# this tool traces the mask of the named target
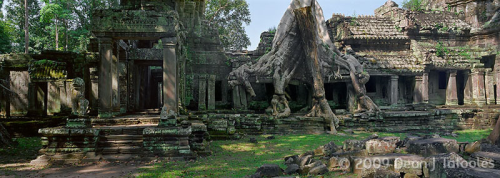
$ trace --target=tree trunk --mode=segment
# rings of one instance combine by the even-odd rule
[[[59,46],[59,42],[58,27],[58,20],[56,15],[55,22],[55,35],[56,49],[54,50],[58,50]]]
[[[246,64],[231,72],[229,77],[231,86],[243,85],[248,93],[255,97],[255,93],[249,81],[250,76],[255,78],[272,76],[275,90],[275,94],[271,102],[273,109],[273,115],[279,117],[286,117],[291,114],[286,97],[285,89],[292,78],[296,80],[300,80],[313,86],[311,111],[306,116],[313,117],[323,117],[330,125],[332,133],[335,133],[339,121],[331,109],[325,97],[325,93],[323,77],[330,75],[339,75],[334,71],[338,70],[339,66],[345,68],[350,71],[350,75],[352,82],[352,93],[361,106],[373,111],[378,111],[378,107],[372,103],[370,98],[366,96],[365,85],[369,78],[368,74],[363,72],[363,68],[354,56],[341,54],[330,39],[326,26],[322,10],[316,0],[292,0],[290,6],[283,16],[276,32],[271,51],[260,58],[258,62],[254,64]]]
[[[29,26],[28,19],[29,15],[28,10],[28,0],[23,1],[25,2],[25,53],[28,54],[29,52]]]
[[[13,143],[9,133],[7,131],[1,123],[0,124],[0,147],[5,146],[12,146],[12,142]]]

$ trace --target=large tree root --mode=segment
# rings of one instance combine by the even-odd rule
[[[310,117],[320,117],[324,118],[326,122],[330,124],[330,128],[331,134],[336,134],[337,132],[336,128],[338,127],[339,120],[333,112],[330,107],[327,101],[324,97],[319,97],[321,98],[313,98],[312,104],[312,108],[308,114],[305,116]]]

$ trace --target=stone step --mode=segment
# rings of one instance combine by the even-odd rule
[[[115,141],[132,140],[142,140],[143,138],[143,136],[141,135],[106,135],[105,137],[104,135],[103,141]]]
[[[109,141],[101,141],[97,144],[101,147],[112,147],[129,146],[141,146],[143,145],[143,141],[141,140],[118,140],[114,141],[113,140]]]
[[[138,154],[142,152],[143,151],[142,146],[122,146],[118,147],[114,146],[116,147],[106,147],[102,148],[101,152],[103,155],[114,154]]]

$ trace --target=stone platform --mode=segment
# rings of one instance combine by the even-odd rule
[[[133,159],[152,157],[186,158],[192,159],[200,155],[210,155],[208,140],[223,139],[238,139],[245,135],[274,134],[322,134],[328,132],[329,125],[323,118],[313,117],[306,117],[298,114],[294,114],[286,118],[277,118],[265,115],[250,113],[243,114],[223,113],[198,113],[187,116],[179,116],[172,120],[167,121],[167,125],[159,126],[161,116],[149,115],[132,115],[106,119],[91,118],[89,124],[83,128],[70,126],[79,122],[74,123],[68,122],[66,127],[61,127],[40,129],[39,132],[42,136],[43,147],[41,153],[54,158],[65,158],[65,156],[56,156],[61,154],[66,155],[71,154],[71,159],[81,159],[85,158],[100,159],[112,159],[118,157]],[[398,132],[450,132],[461,129],[484,128],[490,128],[498,117],[498,109],[485,109],[447,108],[445,109],[434,109],[426,111],[396,111],[375,113],[339,114],[341,129],[351,129],[373,131]]]

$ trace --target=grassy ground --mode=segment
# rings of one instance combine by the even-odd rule
[[[25,138],[16,138],[17,145],[11,147],[1,148],[0,149],[0,164],[10,163],[14,163],[27,162],[36,158],[38,154],[38,152],[41,148],[41,139],[38,137],[29,137]]]
[[[194,162],[168,162],[158,163],[147,168],[143,168],[139,177],[237,177],[243,177],[255,173],[256,169],[264,164],[277,164],[286,169],[283,158],[290,155],[299,154],[312,150],[333,140],[338,145],[342,145],[343,140],[353,139],[357,139],[361,140],[374,133],[356,133],[356,134],[344,136],[318,135],[294,135],[278,136],[273,140],[266,140],[266,135],[260,136],[255,136],[259,142],[258,144],[249,143],[247,138],[241,140],[229,141],[215,141],[211,142],[211,148],[214,154],[206,158],[200,158]],[[479,140],[488,136],[491,130],[467,130],[463,131],[457,131],[458,137],[454,138],[450,136],[445,138],[455,139],[461,142],[470,142]],[[377,133],[380,137],[389,136],[397,136],[403,139],[407,135],[403,133]],[[342,175],[339,173],[330,173],[324,177],[356,177],[352,174]]]
[[[234,177],[243,177],[255,173],[256,169],[264,164],[277,164],[285,168],[283,157],[291,155],[300,154],[315,149],[333,140],[337,145],[341,145],[344,140],[351,139],[364,139],[373,133],[359,133],[348,136],[316,135],[294,135],[278,136],[273,140],[267,140],[266,135],[260,136],[255,136],[259,142],[258,144],[249,143],[247,138],[241,140],[231,141],[215,141],[211,143],[211,148],[214,154],[206,158],[201,158],[194,162],[171,162],[159,163],[148,168],[144,168],[140,177]],[[404,137],[404,134],[377,133],[381,136],[397,136]]]

